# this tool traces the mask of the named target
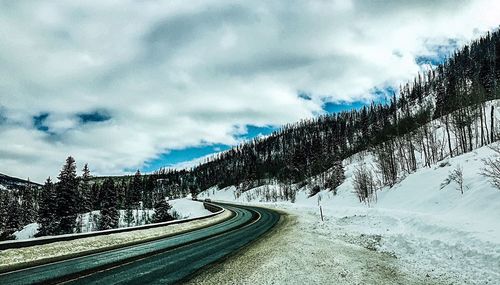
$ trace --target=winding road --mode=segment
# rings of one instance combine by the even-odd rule
[[[116,284],[173,284],[187,279],[194,273],[202,268],[223,258],[255,240],[271,229],[280,220],[280,214],[272,210],[255,207],[226,204],[217,204],[235,213],[231,218],[221,223],[189,232],[154,241],[104,252],[9,272],[0,275],[0,284]]]

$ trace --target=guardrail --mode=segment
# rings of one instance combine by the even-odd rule
[[[134,231],[167,226],[173,224],[179,224],[209,218],[223,213],[226,209],[211,203],[203,202],[205,208],[212,213],[204,216],[186,219],[144,225],[124,228],[113,229],[84,233],[70,234],[55,236],[48,236],[24,240],[13,240],[0,242],[0,250],[26,247],[45,244],[62,241],[66,241],[90,237],[119,233]]]
[[[205,209],[213,213],[215,213],[219,211],[221,211],[219,210],[223,208],[219,206],[211,203],[209,202],[204,201],[203,204]]]

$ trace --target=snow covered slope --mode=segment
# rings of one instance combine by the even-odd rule
[[[269,205],[285,209],[297,215],[313,217],[303,220],[302,230],[308,230],[318,235],[328,235],[352,244],[381,252],[397,258],[401,270],[418,274],[427,274],[445,282],[452,282],[476,284],[497,284],[500,280],[500,191],[496,189],[479,173],[484,165],[482,159],[495,155],[494,151],[487,147],[482,147],[472,152],[443,161],[428,168],[419,169],[391,188],[386,187],[377,192],[377,202],[370,205],[361,203],[353,192],[352,181],[354,169],[362,163],[369,168],[374,166],[370,155],[354,157],[351,162],[345,160],[346,180],[338,189],[337,196],[329,191],[323,191],[309,199],[307,189],[299,190],[295,203],[285,202],[263,203]],[[220,190],[210,188],[199,197],[209,197],[214,200],[234,201],[242,203],[262,203],[262,193],[269,191],[280,191],[279,185],[267,185],[249,190],[237,198],[238,193],[235,187],[230,187]],[[453,182],[441,189],[440,185],[450,172],[458,167],[462,167],[465,189],[463,196]],[[321,207],[325,216],[325,221],[321,223],[318,203]]]
[[[29,184],[32,186],[41,186],[41,185],[31,181],[25,180],[19,178],[13,177],[0,173],[0,190],[4,190],[13,188],[17,188],[17,189],[25,186]]]

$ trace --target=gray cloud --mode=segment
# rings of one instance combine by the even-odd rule
[[[75,2],[69,1],[0,1],[0,107],[0,172],[21,176],[29,175],[40,182],[48,175],[54,176],[67,155],[74,155],[80,163],[88,162],[96,174],[120,174],[126,169],[139,167],[165,151],[208,143],[235,144],[244,125],[278,125],[313,116],[321,111],[321,105],[326,101],[342,101],[369,100],[374,87],[396,85],[412,76],[422,68],[415,63],[416,56],[432,56],[434,47],[447,46],[451,37],[461,45],[499,24],[500,4],[492,1],[303,1],[144,1],[124,0],[119,3],[96,1]],[[34,125],[34,117],[45,113],[49,114],[43,121],[43,129]],[[309,100],[301,99],[300,93],[308,94]]]

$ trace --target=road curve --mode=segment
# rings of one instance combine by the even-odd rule
[[[220,259],[234,252],[258,238],[273,227],[278,221],[280,216],[276,211],[255,207],[226,204],[218,204],[235,213],[233,217],[221,223],[187,233],[137,245],[57,262],[16,271],[0,274],[0,284],[56,284],[60,283],[77,284],[173,284],[187,278],[199,269]]]

